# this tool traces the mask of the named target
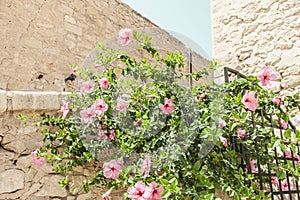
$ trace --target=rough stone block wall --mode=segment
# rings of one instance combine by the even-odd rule
[[[50,90],[61,91],[62,87],[62,79],[66,77],[70,74],[70,70],[69,66],[73,64],[80,64],[89,53],[99,42],[116,36],[117,31],[122,28],[132,28],[155,27],[155,25],[132,10],[126,5],[116,0],[90,0],[82,1],[78,0],[72,1],[57,0],[53,1],[43,0],[1,0],[0,5],[0,22],[1,26],[0,33],[1,37],[0,44],[0,68],[1,72],[0,89],[13,90]]]
[[[223,67],[225,66],[236,69],[241,72],[248,75],[256,75],[263,66],[269,65],[275,68],[281,75],[281,80],[271,88],[282,96],[300,93],[300,0],[246,0],[242,1],[230,0],[211,0],[212,25],[213,35],[213,57],[220,61],[220,65],[219,76],[221,76]],[[300,128],[300,116],[299,114],[294,119]]]
[[[14,200],[18,199],[23,200],[48,200],[53,199],[57,200],[61,199],[68,200],[76,200],[99,199],[106,189],[100,187],[92,186],[89,193],[84,193],[82,185],[82,181],[87,178],[91,178],[94,174],[94,168],[91,166],[76,168],[70,177],[70,187],[63,189],[57,183],[63,179],[62,176],[53,172],[50,163],[45,163],[44,167],[32,166],[31,152],[38,148],[42,145],[42,140],[43,136],[38,128],[30,123],[24,127],[24,123],[16,118],[16,115],[20,112],[7,112],[0,115],[0,140],[1,144],[0,149],[0,199],[10,200]],[[122,199],[123,194],[117,191],[112,194],[113,200],[118,200]],[[77,187],[76,193],[72,194],[71,189],[71,184]],[[32,112],[21,112],[29,117]],[[34,114],[39,115],[39,113]]]
[[[159,49],[181,51],[187,56],[187,47],[175,39],[126,5],[117,0],[23,0],[0,0],[0,68],[1,72],[0,87],[0,199],[11,200],[19,199],[30,200],[46,200],[55,199],[72,200],[99,199],[106,189],[98,187],[92,187],[88,195],[83,192],[81,181],[85,178],[94,175],[92,168],[78,168],[72,175],[72,180],[78,187],[78,191],[73,196],[69,189],[63,190],[57,184],[63,177],[52,172],[48,162],[45,167],[40,168],[32,165],[31,152],[42,145],[42,136],[38,128],[31,125],[24,127],[21,121],[16,119],[16,114],[28,114],[45,112],[50,113],[56,113],[60,108],[61,99],[66,98],[67,93],[62,93],[63,89],[72,90],[65,85],[64,80],[71,72],[69,66],[73,64],[82,65],[91,64],[94,60],[90,59],[90,55],[99,42],[115,40],[118,32],[122,28],[139,29],[143,31],[149,27],[155,36],[154,41],[160,45]],[[208,61],[193,52],[193,71],[208,65]],[[115,190],[112,200],[123,199],[123,193]],[[212,77],[206,79],[211,81]]]

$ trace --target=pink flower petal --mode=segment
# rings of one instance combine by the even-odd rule
[[[127,28],[123,29],[122,28],[119,32],[118,41],[121,45],[121,46],[125,46],[129,44],[132,40],[132,30]]]
[[[262,68],[262,69],[257,76],[257,77],[261,82],[263,87],[264,86],[271,85],[271,83],[277,80],[280,76],[280,74],[272,69],[270,66],[266,66]]]
[[[255,92],[253,91],[249,92],[250,93],[246,92],[242,99],[242,103],[244,104],[245,108],[251,110],[251,111],[255,111],[257,109],[258,105],[258,101],[255,97]]]

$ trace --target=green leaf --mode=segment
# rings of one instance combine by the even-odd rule
[[[289,128],[289,130],[285,130],[284,133],[285,140],[286,139],[291,140],[292,138],[292,132]]]
[[[67,185],[67,181],[68,181],[67,177],[64,177],[64,179],[60,181],[59,180],[59,184],[58,182],[59,186],[62,186],[60,187],[65,188]]]
[[[300,141],[300,131],[298,130],[296,130],[296,141]]]
[[[280,170],[276,172],[276,175],[279,180],[282,180],[286,178],[286,173],[284,171]]]
[[[198,161],[196,162],[195,162],[193,167],[192,170],[195,174],[196,173],[200,170],[200,162]]]
[[[89,187],[88,180],[84,180],[83,183],[84,181],[83,187],[85,192],[88,193],[89,191]]]
[[[161,184],[164,185],[168,185],[169,183],[170,182],[166,179],[160,179]]]

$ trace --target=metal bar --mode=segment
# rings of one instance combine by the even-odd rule
[[[271,195],[271,199],[274,200],[273,190],[273,186],[271,178],[272,177],[270,168],[270,164],[268,162],[267,164],[268,174],[269,178],[269,182]],[[264,128],[264,120],[263,109],[260,110],[261,120],[261,124]],[[268,148],[266,144],[265,145],[266,152],[268,152]]]
[[[224,68],[224,74],[225,82],[228,83],[229,82],[228,71],[229,68],[225,67]]]
[[[188,50],[188,60],[189,74],[192,74],[192,53],[189,47]],[[190,75],[189,80],[189,88],[192,88],[192,84],[193,86],[192,82],[192,78]]]

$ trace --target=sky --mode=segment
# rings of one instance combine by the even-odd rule
[[[120,0],[125,3],[145,17],[163,29],[171,33],[176,37],[183,38],[183,42],[187,43],[190,48],[197,51],[206,58],[211,59],[212,55],[212,45],[210,19],[210,0]]]

